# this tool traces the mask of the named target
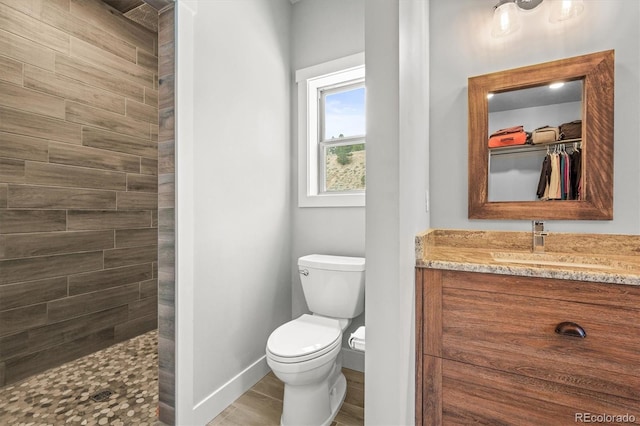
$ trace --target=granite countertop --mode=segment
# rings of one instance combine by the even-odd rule
[[[631,285],[640,285],[640,236],[631,235],[549,233],[545,240],[545,253],[531,253],[532,237],[530,232],[487,231],[431,229],[416,236],[416,266],[449,270],[537,277]]]

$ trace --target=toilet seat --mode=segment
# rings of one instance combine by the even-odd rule
[[[298,363],[317,358],[333,350],[341,344],[342,331],[338,320],[305,314],[300,317],[278,327],[270,336],[267,343],[267,354],[272,360],[282,363]]]

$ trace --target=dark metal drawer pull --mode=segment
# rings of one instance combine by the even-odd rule
[[[574,337],[586,338],[586,331],[579,325],[573,322],[561,322],[556,326],[555,331],[556,333],[567,336]]]

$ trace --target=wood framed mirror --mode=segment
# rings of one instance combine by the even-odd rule
[[[469,119],[468,128],[468,218],[473,219],[505,219],[594,220],[613,220],[614,71],[614,51],[610,50],[468,78]],[[524,201],[518,197],[512,202],[501,197],[489,196],[490,159],[492,155],[488,146],[489,134],[489,94],[501,94],[514,91],[521,91],[546,86],[557,82],[577,82],[582,90],[577,119],[582,119],[582,134],[579,141],[581,161],[579,176],[580,184],[580,197],[576,200],[568,199]],[[537,181],[534,189],[528,184],[515,189],[536,193]],[[562,123],[543,123],[539,126],[548,125],[557,126]],[[523,124],[513,121],[513,126]]]

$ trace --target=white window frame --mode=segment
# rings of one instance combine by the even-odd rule
[[[298,207],[365,207],[365,192],[361,190],[356,191],[324,192],[320,191],[320,135],[318,117],[319,110],[318,90],[323,87],[365,79],[364,52],[296,71],[296,80],[298,87]]]

